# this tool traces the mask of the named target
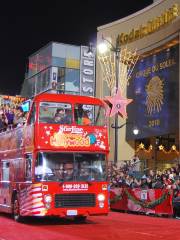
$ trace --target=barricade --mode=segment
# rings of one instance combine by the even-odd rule
[[[136,212],[148,214],[167,215],[172,216],[173,214],[172,198],[173,196],[172,190],[164,189],[151,189],[145,190],[138,188],[130,189],[132,188],[112,188],[110,191],[110,208],[113,210],[131,211]]]

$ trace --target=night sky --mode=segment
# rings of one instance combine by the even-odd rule
[[[21,86],[24,80],[24,77],[29,56],[51,41],[79,45],[88,45],[90,41],[96,45],[96,39],[97,27],[106,24],[124,17],[144,8],[152,3],[152,0],[127,0],[123,1],[113,0],[108,1],[104,0],[80,0],[72,1],[62,0],[40,1],[42,0],[20,1],[19,0],[13,1],[7,0],[1,3],[0,16],[0,50],[1,54],[0,63],[0,81],[1,85],[0,94],[16,95],[20,93]]]

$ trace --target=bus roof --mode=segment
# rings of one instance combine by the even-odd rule
[[[42,93],[42,94],[37,95],[34,97],[34,101],[38,102],[43,101],[47,102],[45,101],[62,102],[67,102],[73,104],[73,103],[77,103],[84,104],[84,103],[89,104],[94,104],[103,105],[103,102],[99,99],[94,97],[84,96],[77,95],[63,94],[46,93]]]

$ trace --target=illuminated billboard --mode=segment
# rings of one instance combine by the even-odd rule
[[[133,102],[128,107],[128,122],[133,123],[127,125],[127,129],[126,134],[127,140],[140,138],[138,139],[173,133],[177,131],[179,122],[179,39],[177,38],[153,50],[143,57],[140,58],[134,69],[130,83],[127,90],[127,94],[128,98],[132,98]],[[132,124],[139,128],[140,132],[139,136],[134,136],[132,132]]]

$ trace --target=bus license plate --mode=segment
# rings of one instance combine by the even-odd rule
[[[67,210],[67,216],[76,216],[77,214],[77,210]]]

